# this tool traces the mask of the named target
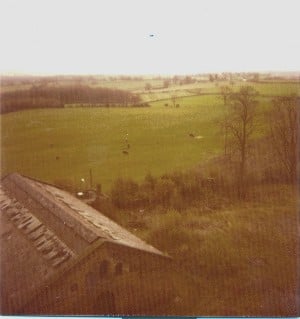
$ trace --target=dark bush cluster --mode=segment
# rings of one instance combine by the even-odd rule
[[[120,178],[116,180],[111,189],[111,199],[113,204],[120,209],[137,208],[143,208],[148,207],[153,208],[157,206],[172,208],[180,210],[190,206],[192,202],[197,201],[213,192],[215,188],[215,184],[213,179],[204,178],[192,172],[175,172],[173,173],[164,175],[160,177],[156,178],[149,174],[144,178],[143,182],[139,184],[130,179]]]

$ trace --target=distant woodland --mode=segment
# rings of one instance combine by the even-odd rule
[[[1,113],[5,113],[29,109],[42,108],[62,108],[66,106],[74,106],[78,105],[83,106],[126,106],[130,105],[139,106],[145,106],[139,104],[141,99],[137,95],[125,90],[109,88],[100,88],[102,87],[93,88],[79,84],[77,85],[56,87],[38,86],[34,86],[28,90],[21,90],[2,92],[1,95]]]

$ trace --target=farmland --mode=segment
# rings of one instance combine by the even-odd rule
[[[220,125],[226,110],[220,91],[221,86],[228,85],[228,81],[200,82],[179,85],[173,83],[166,88],[162,79],[143,78],[139,80],[105,80],[101,77],[94,79],[82,79],[83,84],[92,87],[103,87],[127,90],[149,103],[149,107],[97,107],[47,108],[1,114],[2,148],[1,176],[13,171],[63,187],[70,184],[77,190],[84,190],[90,187],[89,172],[92,171],[93,187],[101,183],[102,191],[112,198],[101,198],[92,205],[140,237],[173,257],[177,270],[170,274],[179,294],[171,308],[163,310],[167,315],[242,316],[295,316],[299,311],[295,303],[297,272],[297,222],[295,186],[281,175],[282,170],[270,137],[270,124],[267,116],[275,96],[299,95],[300,87],[299,82],[254,82],[249,84],[259,92],[248,161],[247,193],[243,200],[237,196],[235,181],[236,162],[228,166],[224,152],[224,135]],[[245,83],[238,78],[231,87],[235,92]],[[205,187],[194,188],[202,180],[215,182]],[[112,190],[118,199],[125,199],[127,205],[117,205]],[[21,86],[7,86],[4,90],[12,92]],[[151,84],[151,90],[144,90],[147,83]],[[132,186],[133,191],[126,189],[122,185]],[[27,84],[23,84],[22,89],[28,89]]]
[[[222,105],[220,100],[212,96],[186,98],[178,101],[183,105],[179,108],[166,107],[158,102],[149,108],[103,108],[39,110],[32,110],[2,115],[2,145],[3,153],[2,174],[15,171],[43,180],[50,182],[60,179],[71,179],[75,184],[79,183],[81,178],[88,177],[89,168],[92,169],[95,181],[102,184],[106,191],[114,179],[120,176],[133,178],[139,180],[150,172],[155,175],[161,174],[174,169],[191,167],[202,161],[214,156],[220,151],[221,145],[219,130],[216,120],[222,115]],[[189,133],[203,136],[202,140],[190,139]],[[121,152],[127,148],[126,135],[130,146],[126,155]]]
[[[122,80],[109,80],[84,78],[80,81],[93,87],[99,86],[122,89],[128,89],[150,103],[150,108],[91,108],[30,110],[2,115],[2,175],[14,171],[53,183],[58,180],[68,180],[78,188],[89,187],[80,182],[81,178],[87,178],[90,170],[92,170],[94,183],[101,183],[104,190],[108,191],[113,181],[118,177],[130,177],[139,182],[148,173],[158,175],[178,169],[190,168],[217,155],[222,149],[223,140],[218,122],[222,117],[224,109],[221,98],[215,94],[220,91],[219,87],[226,84],[226,81],[212,82],[197,82],[189,84],[173,84],[166,88],[162,88],[163,83],[162,79]],[[262,95],[272,96],[299,92],[299,83],[262,83],[253,83],[254,88]],[[259,113],[268,108],[270,98],[260,97]],[[172,95],[180,107],[174,108],[171,99]],[[150,82],[152,89],[146,92],[143,87]],[[261,136],[265,124],[261,124],[257,134]],[[237,88],[244,83],[236,81],[233,88]],[[188,135],[201,136],[201,139],[192,139]],[[6,90],[13,90],[13,86],[6,86]],[[73,83],[65,79],[62,83]]]

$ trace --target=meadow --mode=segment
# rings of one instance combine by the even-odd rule
[[[217,94],[220,90],[220,86],[225,85],[225,81],[185,84],[187,85],[172,85],[168,88],[161,89],[162,80],[151,80],[158,87],[150,92],[141,91],[148,79],[140,81],[104,81],[100,79],[97,83],[109,87],[126,88],[139,93],[144,100],[152,101],[150,107],[138,108],[91,108],[30,110],[1,115],[2,137],[2,159],[1,176],[13,171],[52,183],[63,180],[67,180],[79,189],[89,188],[89,182],[82,183],[81,178],[88,180],[89,170],[93,172],[93,186],[100,182],[104,191],[108,191],[113,181],[119,177],[130,177],[139,182],[148,173],[158,176],[174,170],[191,168],[220,154],[223,148],[223,138],[219,123],[224,111],[222,99]],[[253,83],[254,88],[262,95],[281,95],[299,92],[299,83],[262,83]],[[259,107],[260,114],[270,106],[270,99],[261,97]],[[262,123],[256,134],[260,136],[265,125],[262,115],[259,123]],[[170,98],[175,95],[178,107],[174,108]],[[236,81],[233,88],[237,88],[244,83]],[[203,95],[194,95],[200,88]],[[200,138],[190,138],[189,133]],[[137,84],[139,91],[135,91]]]
[[[167,107],[158,102],[147,108],[87,108],[43,110],[32,110],[2,115],[2,176],[13,171],[52,183],[58,180],[70,179],[77,187],[83,187],[80,180],[89,176],[89,169],[92,169],[94,182],[101,183],[104,190],[108,190],[112,182],[118,177],[130,177],[140,181],[148,172],[157,175],[176,169],[182,169],[193,166],[216,155],[222,147],[217,120],[222,114],[222,101],[213,96],[191,97],[178,100],[180,108]],[[202,138],[194,139],[188,135],[191,133]],[[124,154],[123,150],[129,153]]]

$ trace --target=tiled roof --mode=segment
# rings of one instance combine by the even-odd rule
[[[62,264],[70,258],[74,256],[74,254],[64,243],[35,216],[25,207],[14,198],[9,197],[1,186],[0,188],[0,208],[3,214],[5,214],[8,220],[31,242],[33,247],[41,253],[42,257],[49,261],[51,266],[56,267]]]
[[[49,278],[71,259],[72,254],[69,255],[70,250],[65,247],[52,232],[43,225],[39,219],[34,216],[31,212],[17,201],[16,198],[12,197],[0,186],[0,206],[1,210],[0,217],[0,257],[1,290],[0,297],[0,301],[5,310],[8,306],[12,309],[16,309],[22,306],[24,298],[28,298],[39,287],[41,283]]]
[[[48,211],[49,215],[53,215],[63,223],[66,229],[70,229],[80,238],[84,241],[86,246],[99,239],[141,250],[160,255],[165,255],[152,246],[143,241],[99,212],[67,192],[50,185],[14,173],[5,177],[2,183],[5,185],[6,180],[15,185],[9,189],[11,194],[15,189],[20,188],[25,192],[30,199],[36,202]],[[16,202],[17,208],[13,210],[18,213],[15,217],[11,216],[14,212],[8,213],[12,221],[18,223],[19,227],[32,236],[37,232],[44,230],[43,237],[49,239],[43,245],[38,243],[34,244],[40,249],[45,246],[46,253],[50,248],[50,243],[55,247],[60,247],[61,254],[64,253],[60,260],[71,258],[75,254],[64,244],[64,234],[60,234],[58,239],[49,229],[56,231],[49,218],[49,223],[44,220],[43,225],[36,216],[33,216],[26,207],[22,207]],[[38,229],[33,231],[34,227]],[[10,205],[14,205],[11,201]]]
[[[73,211],[74,215],[79,217],[80,219],[91,233],[98,238],[101,238],[115,243],[146,251],[152,253],[156,254],[163,255],[160,251],[140,239],[113,221],[99,212],[78,199],[75,198],[71,195],[66,192],[56,188],[49,185],[44,185],[45,189],[52,194],[62,203],[68,207]]]

